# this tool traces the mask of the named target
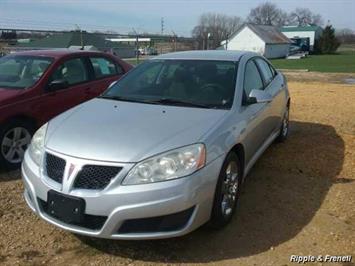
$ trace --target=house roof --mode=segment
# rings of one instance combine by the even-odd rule
[[[280,29],[282,33],[283,32],[290,32],[307,31],[315,31],[323,29],[319,26],[315,25],[308,25],[306,26],[285,26]]]
[[[67,32],[59,34],[52,35],[42,39],[38,39],[28,43],[21,43],[16,46],[23,47],[49,48],[68,48],[71,46],[81,46],[81,38],[84,45],[86,46],[90,45],[95,47],[99,49],[108,48],[113,48],[119,46],[126,46],[119,44],[119,45],[105,39],[104,37],[94,33],[83,32],[77,31],[73,31],[71,32]]]
[[[281,33],[277,27],[268,25],[259,25],[247,23],[242,26],[234,33],[230,39],[234,38],[234,37],[246,27],[247,27],[251,30],[262,39],[265,43],[270,44],[276,44],[291,43],[291,40]]]

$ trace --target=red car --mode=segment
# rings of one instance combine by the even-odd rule
[[[119,79],[122,75],[130,70],[132,66],[112,55],[98,52],[59,50],[42,51],[30,51],[13,54],[0,58],[0,168],[15,168],[19,167],[26,149],[35,130],[40,126],[55,116],[81,103],[100,95],[112,82]]]

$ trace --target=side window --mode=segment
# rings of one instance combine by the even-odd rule
[[[270,65],[269,66],[270,70],[272,73],[272,74],[274,78],[277,74],[277,73],[274,67]]]
[[[94,70],[95,76],[97,79],[108,76],[123,74],[123,69],[110,60],[102,57],[91,57],[90,60]]]
[[[266,86],[272,81],[274,76],[272,72],[271,71],[269,64],[264,60],[260,58],[258,58],[255,60],[264,78],[266,84],[264,85]]]
[[[256,65],[255,64],[253,60],[251,60],[247,62],[245,70],[244,81],[244,92],[246,97],[250,94],[251,90],[256,89],[262,90],[263,88],[263,84],[262,79]]]
[[[73,59],[70,59],[58,67],[50,77],[50,81],[57,80],[65,80],[70,85],[72,85],[88,81],[88,75],[87,70],[83,61],[81,58],[77,58]]]

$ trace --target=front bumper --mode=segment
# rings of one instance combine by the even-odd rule
[[[223,160],[221,156],[190,176],[170,181],[148,184],[124,186],[120,185],[121,180],[133,165],[129,164],[123,166],[124,170],[116,179],[116,185],[100,191],[90,191],[81,189],[65,190],[53,183],[49,182],[40,169],[32,160],[27,151],[22,166],[22,176],[25,187],[24,197],[30,208],[44,220],[63,229],[76,233],[95,237],[117,239],[153,239],[175,237],[189,233],[209,220],[212,206],[216,183]],[[47,200],[47,194],[49,190],[55,190],[61,193],[82,198],[86,201],[85,215],[92,216],[102,216],[107,218],[99,229],[91,229],[71,224],[67,224],[50,216],[44,211],[42,206]],[[145,232],[130,230],[122,233],[122,228],[127,225],[126,221],[139,220],[143,219],[182,213],[186,214],[187,210],[191,210],[184,226],[174,230],[161,230]]]

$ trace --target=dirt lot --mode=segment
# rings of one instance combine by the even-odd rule
[[[96,240],[79,237],[56,228],[37,218],[27,207],[22,198],[22,187],[19,171],[0,174],[0,264],[7,264],[93,265],[116,264],[131,265],[182,264],[186,263],[197,264],[204,263],[226,265],[291,265],[289,258],[291,254],[302,255],[353,255],[353,262],[342,265],[355,265],[355,95],[355,85],[342,84],[342,75],[334,76],[331,80],[327,74],[295,73],[290,76],[289,86],[292,98],[292,121],[289,139],[286,143],[272,145],[253,168],[243,189],[238,214],[226,229],[219,231],[210,231],[204,228],[182,238],[166,240],[137,242]]]

